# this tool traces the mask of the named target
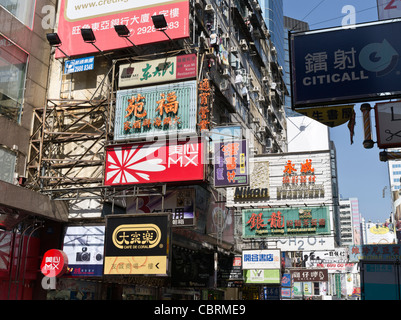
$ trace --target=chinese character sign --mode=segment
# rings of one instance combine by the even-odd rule
[[[280,250],[244,250],[242,254],[242,270],[249,269],[280,269]]]
[[[320,207],[318,208],[292,208],[252,209],[242,210],[243,222],[243,238],[249,238],[268,237],[287,236],[302,235],[304,236],[320,234],[330,234],[329,212],[328,207]]]
[[[338,28],[328,29],[317,32],[303,32],[291,34],[292,79],[293,87],[293,104],[295,108],[309,107],[327,105],[335,105],[369,100],[374,101],[392,98],[399,95],[400,89],[397,84],[398,76],[401,71],[401,65],[399,58],[401,51],[401,44],[399,40],[401,33],[401,21],[388,21],[379,23],[361,24],[349,29]]]
[[[164,213],[147,215],[142,214],[132,215],[114,216],[110,215],[107,217],[105,247],[105,259],[104,274],[114,275],[123,274],[160,274],[165,275],[168,271],[168,257],[171,250],[169,247],[171,230],[171,221],[170,216]]]
[[[134,89],[122,90],[117,92],[114,137],[116,141],[129,139],[180,133],[192,134],[196,133],[196,81],[185,81],[187,82],[174,83]]]
[[[68,260],[67,256],[63,251],[55,249],[51,249],[46,252],[43,257],[41,265],[41,271],[45,276],[50,277],[59,277],[63,275],[67,270],[68,264]]]
[[[83,41],[81,34],[81,29],[91,28],[95,34],[97,47],[104,51],[130,47],[133,45],[124,38],[118,36],[114,29],[114,25],[126,25],[130,32],[132,41],[137,45],[148,44],[168,40],[165,34],[156,30],[153,23],[152,16],[155,15],[163,14],[168,25],[167,32],[171,39],[177,39],[189,37],[189,1],[185,0],[165,1],[166,0],[139,1],[115,0],[111,1],[95,0],[61,0],[60,9],[58,32],[63,45],[63,51],[70,56],[80,55],[98,51],[92,45]],[[57,50],[56,55],[58,58],[64,56]]]
[[[196,77],[197,71],[197,58],[196,54],[189,54],[187,55],[182,55],[174,57],[146,61],[120,65],[119,70],[119,87],[131,87],[141,85],[156,83],[173,81],[179,79],[192,78]]]
[[[213,91],[211,89],[210,82],[208,79],[204,79],[198,83],[198,89],[199,106],[198,117],[198,126],[200,131],[209,130],[210,126],[211,103],[213,95]]]
[[[203,181],[204,177],[203,144],[200,138],[194,138],[193,141],[163,141],[112,146],[106,147],[105,181],[105,185],[119,185],[140,184],[159,183],[189,181]]]
[[[232,140],[225,142],[215,143],[214,152],[214,168],[215,172],[214,175],[215,187],[221,187],[247,185],[249,184],[248,169],[247,146],[246,140]]]
[[[291,277],[293,282],[327,282],[328,280],[328,270],[326,269],[291,269],[290,271]]]

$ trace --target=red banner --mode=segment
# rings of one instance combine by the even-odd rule
[[[186,181],[200,181],[204,180],[203,144],[199,137],[188,141],[160,141],[111,146],[106,148],[105,185],[122,185],[139,184],[160,183]]]

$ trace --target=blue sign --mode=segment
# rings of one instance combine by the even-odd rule
[[[399,84],[401,79],[401,20],[396,21],[384,21],[357,25],[354,29],[336,28],[290,34],[291,52],[292,90],[293,109],[304,108],[309,106],[334,105],[353,102],[374,101],[393,98],[401,96],[401,88]]]
[[[93,70],[94,68],[94,56],[90,56],[92,57],[87,57],[78,59],[70,60],[65,61],[65,68],[64,73],[67,74],[84,71]]]

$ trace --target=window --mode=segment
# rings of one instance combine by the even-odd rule
[[[31,1],[23,0],[0,0],[0,5],[3,7],[12,14],[25,25],[32,29],[33,27],[34,12],[35,8],[36,0],[29,0]]]
[[[24,91],[26,71],[28,56],[29,55],[20,49],[7,39],[0,35],[0,115],[4,116],[15,121],[20,122],[22,110]]]
[[[10,183],[13,183],[16,161],[16,154],[13,152],[6,149],[2,147],[0,147],[0,180]]]

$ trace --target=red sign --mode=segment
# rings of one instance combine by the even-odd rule
[[[50,277],[59,277],[63,275],[67,271],[68,263],[68,257],[63,251],[55,249],[51,249],[46,252],[43,257],[41,265],[41,271],[45,276]]]
[[[97,49],[89,43],[85,43],[82,38],[80,30],[88,28],[92,29],[96,38],[96,46],[103,51],[118,49],[133,46],[130,42],[123,38],[118,36],[114,29],[114,25],[126,25],[130,31],[131,35],[130,40],[136,45],[147,44],[162,41],[167,41],[168,37],[163,33],[156,30],[150,16],[163,14],[168,25],[166,32],[171,39],[177,39],[184,38],[189,36],[189,0],[184,0],[168,1],[164,0],[138,1],[116,0],[61,0],[58,33],[63,44],[62,48],[65,53],[71,56],[97,52]],[[64,56],[58,50],[55,54],[57,58]]]
[[[139,184],[160,183],[184,181],[200,181],[204,180],[203,144],[200,139],[196,137],[187,141],[173,141],[169,140],[165,141],[149,142],[112,146],[106,147],[105,185],[122,185]]]

